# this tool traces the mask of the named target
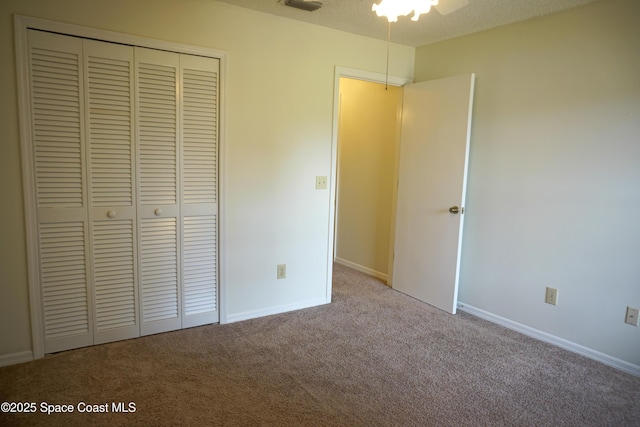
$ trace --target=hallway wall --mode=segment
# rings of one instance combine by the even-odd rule
[[[402,88],[383,84],[345,78],[341,78],[340,83],[339,152],[338,160],[339,164],[336,248],[337,261],[386,280],[387,276],[391,241],[392,207],[395,194],[394,189],[397,140],[399,132],[398,121],[402,103]]]

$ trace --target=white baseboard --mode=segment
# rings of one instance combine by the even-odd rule
[[[335,262],[342,265],[376,278],[387,283],[388,275],[386,274],[358,264],[352,262],[338,257],[336,257]]]
[[[246,320],[293,311],[322,305],[332,302],[323,297],[323,298],[308,300],[292,304],[277,306],[253,311],[249,311],[228,315],[226,317],[221,323],[231,323]]]
[[[472,306],[462,302],[458,302],[458,309],[467,313],[523,334],[542,341],[549,343],[599,362],[630,374],[640,377],[640,366],[625,361],[605,354],[581,345],[530,327]]]
[[[4,355],[0,355],[0,367],[12,365],[26,362],[34,360],[33,353],[32,351],[26,351],[22,352]]]

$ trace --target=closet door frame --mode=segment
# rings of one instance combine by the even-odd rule
[[[18,103],[24,203],[27,247],[29,299],[33,354],[34,359],[43,358],[45,353],[40,280],[39,275],[39,262],[36,195],[34,190],[35,174],[33,163],[33,142],[31,136],[32,113],[30,103],[28,33],[29,29],[45,31],[109,42],[214,58],[220,61],[219,77],[218,150],[218,192],[219,196],[218,217],[218,286],[220,317],[220,323],[226,323],[226,310],[224,285],[224,226],[226,155],[225,143],[226,139],[226,97],[227,53],[220,50],[136,36],[25,16],[14,15],[14,33],[17,74]]]

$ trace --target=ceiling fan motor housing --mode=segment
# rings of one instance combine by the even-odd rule
[[[322,2],[318,1],[298,0],[285,0],[285,5],[288,6],[308,11],[314,11],[318,9],[322,6]]]

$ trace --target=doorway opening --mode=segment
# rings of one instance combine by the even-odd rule
[[[333,167],[332,210],[330,217],[334,222],[331,226],[330,246],[334,251],[327,269],[331,270],[334,261],[376,277],[390,285],[393,262],[392,256],[395,202],[397,187],[397,163],[399,143],[399,130],[402,101],[402,86],[411,83],[409,79],[348,68],[336,67],[334,86],[334,119],[332,163]],[[382,114],[387,128],[383,139],[374,133],[376,149],[359,168],[366,169],[366,174],[376,181],[368,182],[352,170],[341,172],[341,130],[349,118],[343,117],[343,102],[345,109],[357,112],[349,119],[355,123],[347,130],[350,134],[359,133],[372,135],[370,129],[363,130],[357,122],[364,117],[371,123],[371,115],[379,118]],[[378,110],[369,108],[369,112],[359,111],[368,107],[366,103],[385,96],[396,101],[396,107],[389,106]],[[348,157],[347,162],[359,159],[358,151],[366,147],[367,137],[358,137],[358,142],[347,148],[349,152],[342,155]],[[366,219],[359,221],[356,209],[360,209],[357,201],[364,202],[369,209],[383,206],[384,214],[367,212]],[[348,223],[355,223],[357,228],[351,233],[343,233]],[[359,235],[365,235],[363,243],[349,242]],[[374,195],[378,186],[385,187],[385,195]],[[375,170],[380,167],[389,168],[379,173]],[[384,95],[386,81],[390,92]],[[341,182],[348,187],[341,190]],[[366,189],[362,192],[358,191],[358,187]],[[385,217],[387,224],[382,225]],[[386,139],[386,145],[380,141]],[[332,292],[329,284],[328,293]],[[387,158],[390,152],[392,159]]]
[[[338,129],[337,199],[335,249],[336,262],[375,277],[388,284],[393,243],[392,236],[396,173],[403,89],[399,86],[389,86],[376,82],[340,77],[340,103]]]
[[[392,131],[370,129],[382,121],[384,115],[376,107],[365,122],[361,120],[373,103],[381,103],[374,95],[378,86],[349,80],[378,81],[360,76],[341,75],[337,71],[335,84],[334,143],[333,160],[335,184],[331,217],[335,222],[331,226],[334,248],[332,260],[385,280],[393,288],[455,315],[459,280],[464,208],[475,75],[471,74],[444,78],[403,86],[398,93],[400,100],[395,106],[396,118],[389,121]],[[388,150],[389,136],[394,139],[393,150]],[[379,136],[383,149],[372,144]],[[384,254],[387,258],[386,278],[384,271]],[[356,95],[347,92],[354,85]],[[349,124],[349,113],[356,119]],[[359,104],[358,97],[366,100]],[[367,85],[371,91],[362,90]],[[391,151],[393,160],[388,162]]]

